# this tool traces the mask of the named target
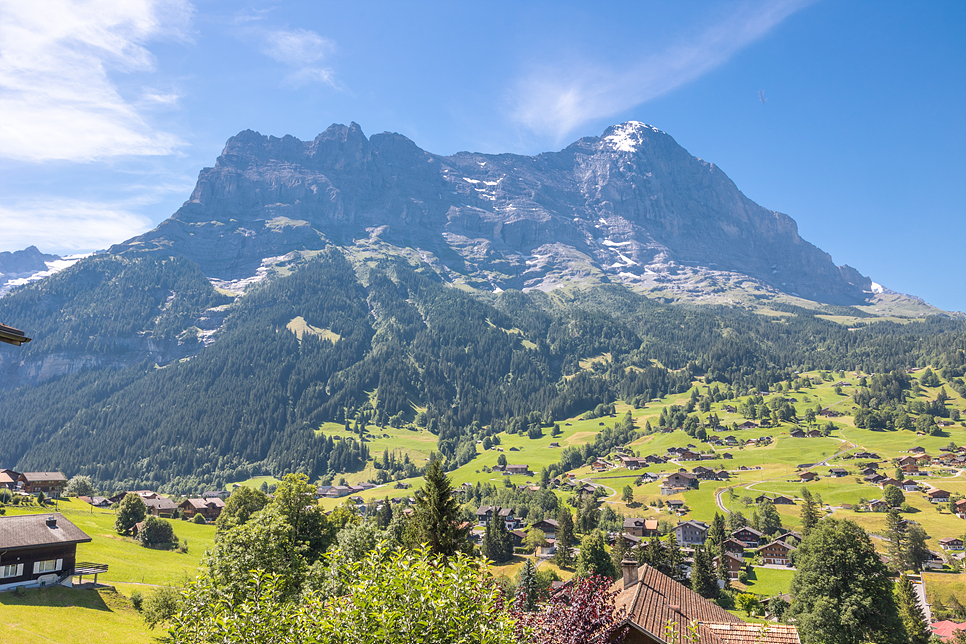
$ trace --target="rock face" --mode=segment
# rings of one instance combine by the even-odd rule
[[[34,245],[25,249],[13,252],[0,252],[0,276],[21,276],[48,270],[46,262],[60,259],[58,255],[42,254]]]
[[[582,138],[561,151],[532,156],[461,153],[443,157],[426,152],[400,134],[384,133],[367,138],[357,124],[333,125],[312,141],[269,137],[247,130],[231,138],[213,168],[203,169],[190,199],[169,219],[150,232],[110,248],[113,253],[140,252],[182,254],[198,262],[209,277],[232,281],[253,275],[264,259],[296,250],[317,250],[330,243],[350,247],[364,240],[431,253],[449,273],[477,286],[493,288],[550,288],[562,282],[592,276],[599,280],[646,286],[686,271],[748,276],[779,291],[822,302],[850,305],[867,301],[872,282],[849,266],[835,266],[830,256],[801,238],[791,217],[763,208],[744,196],[720,168],[690,155],[665,132],[635,121],[608,127],[601,137]]]

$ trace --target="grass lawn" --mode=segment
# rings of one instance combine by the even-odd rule
[[[115,517],[113,510],[96,509],[76,499],[71,500],[63,499],[58,504],[58,511],[93,539],[90,543],[79,544],[77,548],[77,560],[109,564],[109,571],[99,576],[98,581],[103,583],[132,582],[154,585],[179,586],[186,578],[192,579],[196,576],[202,554],[213,545],[215,530],[214,525],[200,525],[185,521],[173,521],[175,533],[182,542],[187,539],[189,552],[164,551],[145,548],[131,538],[118,535],[113,528]],[[7,507],[7,515],[50,513],[37,507],[27,508]]]
[[[950,596],[955,596],[960,603],[966,606],[966,574],[928,572],[923,574],[928,602],[933,605],[937,599],[948,606]]]
[[[134,644],[153,642],[160,633],[150,631],[125,597],[110,589],[82,590],[55,587],[26,591],[22,598],[10,592],[0,594],[0,644],[89,644],[93,642],[111,642]]]
[[[751,567],[748,576],[748,581],[745,592],[754,593],[762,597],[771,597],[780,594],[789,592],[795,572],[793,569],[778,569],[755,567]]]

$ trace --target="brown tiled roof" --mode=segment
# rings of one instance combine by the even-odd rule
[[[59,513],[0,517],[0,551],[5,550],[38,546],[90,542],[91,538]],[[52,517],[53,525],[47,523]]]
[[[718,624],[710,623],[705,625],[718,639],[722,644],[800,644],[800,640],[795,626],[787,625],[770,624],[766,626],[763,633],[761,624],[731,623]]]
[[[159,496],[155,498],[148,498],[142,499],[146,506],[147,507],[165,511],[169,510],[174,511],[178,506],[172,501],[165,497]]]
[[[644,630],[659,641],[666,641],[668,622],[675,623],[680,642],[683,638],[691,621],[699,622],[700,642],[711,644],[721,644],[704,625],[708,623],[723,624],[745,624],[742,620],[648,565],[638,568],[638,582],[625,589],[621,578],[610,589],[617,592],[616,607],[624,609],[630,622]]]
[[[67,480],[64,474],[60,472],[25,472],[21,475],[29,482],[36,481],[61,481],[66,482]]]

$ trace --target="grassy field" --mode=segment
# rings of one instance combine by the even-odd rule
[[[55,587],[44,589],[26,591],[22,597],[9,593],[0,593],[0,644],[89,644],[93,642],[109,642],[136,644],[154,642],[159,633],[150,631],[125,597],[110,589],[88,590]]]
[[[79,544],[77,548],[77,560],[108,564],[110,571],[99,576],[99,582],[110,584],[117,582],[167,586],[180,586],[186,578],[192,579],[196,576],[201,557],[205,550],[213,545],[215,529],[213,525],[200,525],[185,521],[173,521],[175,533],[182,542],[188,541],[188,552],[183,553],[145,548],[131,538],[118,535],[113,527],[115,518],[114,511],[93,508],[78,500],[61,499],[56,509],[93,539],[90,543]],[[39,508],[18,508],[8,507],[7,515],[47,513]]]
[[[765,598],[789,592],[795,571],[791,569],[779,569],[756,567],[751,567],[748,574],[748,582],[745,588],[745,592],[753,593]]]

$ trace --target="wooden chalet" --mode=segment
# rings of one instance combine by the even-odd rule
[[[758,553],[765,564],[780,565],[789,565],[791,561],[790,554],[795,548],[782,541],[777,540],[758,548]]]
[[[221,499],[216,497],[208,499],[196,498],[190,498],[183,501],[178,506],[182,511],[186,517],[190,519],[199,514],[209,521],[217,519],[226,503]]]
[[[950,493],[944,490],[938,489],[933,489],[926,493],[931,503],[948,503],[950,499]]]
[[[91,542],[91,538],[59,513],[0,517],[0,590],[7,590],[19,587],[36,587],[68,583],[75,569],[77,544]]]
[[[60,498],[67,485],[67,479],[63,473],[59,472],[24,472],[19,475],[18,480],[20,491],[29,494],[37,494],[41,492],[46,496],[52,498]]]
[[[173,518],[179,506],[168,498],[159,495],[149,499],[144,499],[148,514],[163,518]]]
[[[629,629],[623,644],[665,644],[687,641],[689,625],[695,624],[701,644],[801,644],[795,626],[771,624],[763,625],[747,623],[648,565],[638,566],[636,561],[627,560],[622,563],[623,576],[611,586],[610,591],[616,593],[615,608],[621,612]]]
[[[834,467],[829,470],[830,476],[837,478],[846,477],[849,471],[844,468]]]
[[[807,436],[805,432],[800,430],[792,430],[794,431],[790,432],[789,436],[793,438],[804,438]]]
[[[699,484],[699,480],[695,475],[685,472],[673,472],[664,479],[664,486],[670,488],[683,488],[685,489],[698,488]]]
[[[678,523],[674,530],[675,536],[680,545],[697,545],[705,542],[709,528],[708,524],[698,521],[690,520]]]
[[[817,473],[810,471],[806,471],[799,474],[799,479],[804,482],[815,480],[819,477]]]
[[[961,499],[955,502],[955,510],[957,514],[961,514],[966,513],[966,499]]]
[[[636,470],[649,466],[648,461],[644,458],[633,456],[627,456],[621,455],[619,459],[624,467],[629,470]]]
[[[964,550],[964,543],[962,539],[957,537],[948,537],[939,540],[939,543],[943,550]]]
[[[546,539],[555,539],[557,531],[559,530],[559,525],[557,521],[552,519],[543,519],[530,525],[530,529],[538,529],[545,533]]]
[[[642,538],[654,536],[658,536],[658,520],[654,519],[632,518],[625,518],[623,524],[623,530],[625,534]]]
[[[731,537],[742,544],[745,548],[757,548],[759,545],[764,534],[753,528],[747,526],[731,533]]]
[[[729,579],[736,580],[745,567],[745,561],[743,555],[729,551],[726,549],[724,553],[725,559],[725,563],[728,573]],[[720,556],[713,558],[713,564],[716,570],[719,563]]]

